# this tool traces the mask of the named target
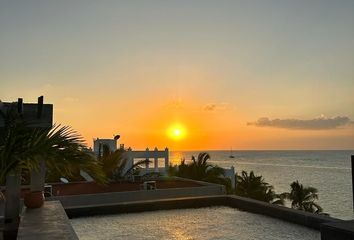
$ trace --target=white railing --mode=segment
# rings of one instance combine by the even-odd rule
[[[127,165],[125,169],[125,171],[132,167],[134,163],[134,159],[144,159],[148,160],[152,159],[154,160],[153,164],[154,164],[152,169],[149,164],[151,163],[147,162],[144,169],[144,172],[153,172],[166,174],[169,166],[169,149],[167,148],[161,151],[156,148],[152,151],[150,151],[148,147],[145,151],[134,151],[130,148],[129,147],[125,153],[125,156],[127,160]],[[164,167],[160,168],[159,167],[158,160],[162,158],[163,160],[164,158]]]
[[[231,168],[224,168],[224,173],[225,177],[229,178],[231,180],[232,188],[235,189],[235,170],[234,166],[229,167]]]

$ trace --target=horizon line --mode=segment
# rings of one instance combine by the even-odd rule
[[[233,149],[232,151],[234,152],[241,151],[354,151],[354,149],[236,149],[238,150]],[[180,150],[176,150],[168,149],[171,151],[181,151],[188,152],[207,151],[227,151],[231,152],[231,150],[229,149],[202,149],[186,150],[178,149]]]

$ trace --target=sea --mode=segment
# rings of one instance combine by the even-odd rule
[[[305,186],[309,186],[317,188],[319,197],[318,204],[323,208],[324,212],[329,214],[333,217],[347,220],[354,219],[353,208],[352,180],[351,169],[351,155],[354,155],[354,150],[302,151],[231,151],[175,151],[170,152],[170,162],[173,164],[179,164],[182,159],[191,160],[192,155],[196,157],[201,152],[207,152],[211,156],[210,163],[225,168],[235,167],[236,173],[240,174],[243,170],[248,172],[253,171],[257,175],[262,175],[266,182],[274,186],[274,190],[278,193],[289,192],[291,183],[297,180]],[[230,158],[231,153],[235,158]]]

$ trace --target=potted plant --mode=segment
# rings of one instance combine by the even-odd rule
[[[37,208],[41,207],[44,203],[45,198],[44,197],[43,191],[31,191],[26,193],[25,192],[24,199],[24,203],[27,208]]]

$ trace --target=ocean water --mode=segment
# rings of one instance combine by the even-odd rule
[[[354,155],[354,150],[352,151],[233,151],[234,158],[229,158],[230,151],[207,151],[211,157],[211,163],[228,168],[233,165],[239,174],[242,170],[249,171],[253,170],[258,175],[262,175],[268,183],[274,186],[276,192],[281,193],[290,191],[290,183],[296,180],[307,186],[311,186],[318,189],[319,198],[318,203],[323,207],[324,211],[334,217],[342,219],[354,219],[353,208],[351,174],[351,155]],[[186,152],[170,152],[170,162],[175,164],[180,163],[182,157],[189,161],[192,155],[197,156],[199,152],[184,151]]]
[[[251,240],[255,239],[270,240],[281,240],[285,239],[294,240],[300,239],[305,240],[311,240],[320,239],[320,233],[311,229],[297,225],[261,215],[254,214],[227,207],[214,207],[210,208],[169,210],[126,214],[99,216],[71,219],[71,223],[80,239],[86,240],[107,239],[132,239],[136,240],[143,239],[168,239],[189,240],[196,239],[201,240],[224,239],[228,239]]]

